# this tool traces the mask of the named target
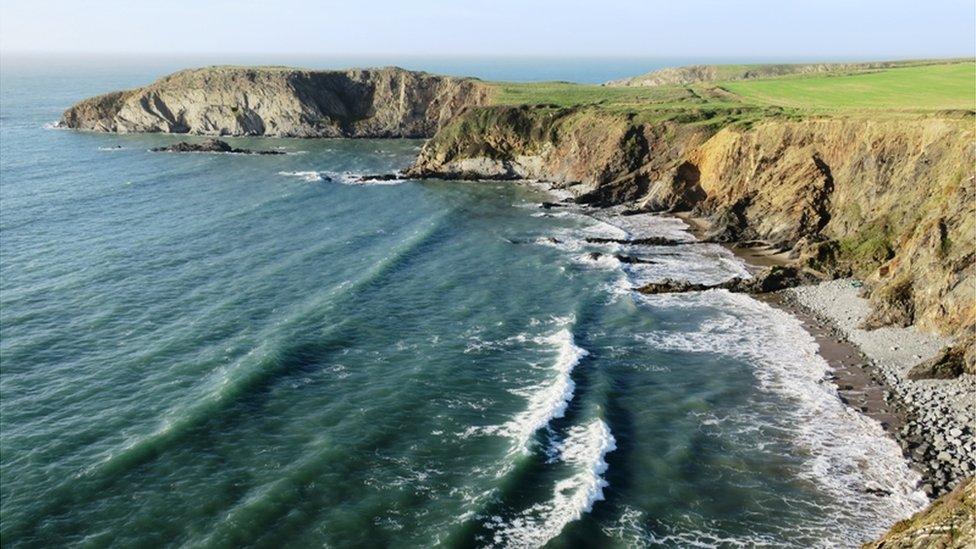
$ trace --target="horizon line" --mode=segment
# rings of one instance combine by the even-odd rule
[[[36,50],[9,50],[0,48],[0,56],[36,56],[85,57],[124,57],[128,58],[147,57],[185,58],[218,56],[229,57],[296,57],[325,58],[414,58],[469,59],[474,58],[497,59],[606,59],[610,60],[627,59],[718,59],[739,60],[752,58],[759,60],[801,59],[807,62],[813,59],[820,59],[826,62],[836,59],[859,59],[879,61],[920,60],[976,60],[976,51],[963,54],[902,53],[880,54],[822,54],[810,53],[782,54],[661,54],[610,53],[590,54],[534,53],[406,53],[354,53],[350,52],[334,53],[302,52],[181,52],[174,53],[158,52],[84,51]]]

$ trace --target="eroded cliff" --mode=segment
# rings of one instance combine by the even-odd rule
[[[210,67],[180,71],[139,89],[110,93],[83,100],[65,111],[59,124],[66,128],[124,133],[139,132],[156,132],[243,136],[254,135],[285,137],[427,137],[465,107],[487,103],[490,89],[478,80],[453,78],[391,68],[338,71],[312,71],[274,67]]]
[[[927,549],[931,548],[950,549],[964,549],[976,546],[976,485],[972,477],[960,483],[952,492],[937,499],[932,505],[908,519],[898,522],[880,539],[864,545],[862,549]]]
[[[855,274],[867,280],[866,289],[874,308],[872,324],[909,324],[970,340],[976,314],[976,258],[971,244],[976,231],[976,185],[974,181],[974,126],[971,116],[898,118],[838,117],[795,120],[773,118],[754,124],[715,125],[704,119],[643,121],[634,116],[593,108],[491,107],[470,109],[442,129],[427,144],[409,173],[416,176],[511,179],[524,177],[547,180],[571,190],[581,201],[602,204],[632,203],[649,211],[688,210],[709,219],[712,239],[730,242],[762,239],[793,254],[804,265],[832,276]]]

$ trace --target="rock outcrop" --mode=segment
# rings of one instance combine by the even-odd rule
[[[642,211],[689,210],[710,221],[710,240],[729,242],[764,239],[777,249],[790,250],[802,265],[832,276],[856,275],[865,279],[865,290],[874,307],[873,322],[908,324],[954,336],[965,336],[976,328],[976,254],[971,245],[976,229],[976,150],[972,116],[935,116],[910,118],[856,117],[797,120],[771,118],[753,125],[714,127],[696,120],[643,122],[632,116],[596,108],[498,107],[471,108],[439,131],[425,146],[408,174],[415,177],[507,179],[529,178],[549,181],[572,192],[580,202],[606,205],[635,202]]]
[[[168,146],[152,148],[152,152],[200,153],[254,154],[259,155],[282,155],[287,153],[282,151],[272,150],[260,150],[256,151],[252,150],[232,147],[231,145],[221,140],[211,138],[207,139],[200,143],[181,142]]]
[[[109,93],[81,101],[65,111],[59,123],[62,127],[119,133],[157,132],[228,136],[325,137],[427,137],[464,108],[488,103],[490,89],[478,80],[445,77],[393,68],[339,71],[312,71],[275,67],[208,67],[177,72],[142,88]]]
[[[864,545],[862,549],[968,549],[976,546],[976,481],[970,478],[960,483],[953,491],[939,498],[927,508],[908,519],[896,523],[886,534],[876,541]]]
[[[947,347],[934,357],[916,365],[909,370],[907,377],[914,380],[925,379],[952,379],[964,373],[976,375],[976,357],[972,356],[976,353],[976,334],[971,334],[954,345]]]
[[[687,281],[667,279],[659,282],[648,283],[638,288],[638,292],[649,295],[668,293],[679,293],[701,291],[712,289],[725,289],[733,292],[759,294],[773,292],[800,285],[814,283],[819,281],[816,276],[792,266],[772,266],[764,269],[755,274],[752,278],[742,278],[736,277],[718,284],[710,284],[692,283]]]

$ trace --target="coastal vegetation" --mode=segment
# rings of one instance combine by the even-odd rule
[[[759,111],[768,116],[868,111],[873,115],[916,113],[955,110],[972,112],[976,107],[976,64],[972,60],[937,64],[900,64],[893,67],[859,71],[818,72],[745,79],[731,79],[743,66],[721,66],[715,71],[716,79],[688,84],[633,85],[623,86],[574,84],[565,82],[521,83],[496,83],[492,100],[497,105],[549,104],[563,107],[591,105],[615,111],[628,111],[636,113],[665,112],[681,109],[693,111],[715,111],[726,110]]]
[[[973,111],[976,90],[976,64],[970,62],[935,65],[911,66],[838,76],[830,75],[798,76],[759,80],[730,82],[723,84],[723,88],[737,95],[747,102],[788,107],[829,110],[912,111],[953,110]]]

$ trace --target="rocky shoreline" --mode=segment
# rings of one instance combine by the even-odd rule
[[[976,474],[976,441],[973,436],[976,419],[976,375],[964,374],[946,379],[914,379],[911,373],[920,364],[940,356],[953,346],[953,339],[920,331],[914,326],[890,326],[868,329],[863,327],[871,312],[870,302],[862,296],[863,283],[855,279],[831,279],[802,268],[787,254],[757,243],[722,243],[725,247],[742,260],[753,274],[752,278],[734,278],[718,284],[699,284],[667,279],[642,285],[634,290],[646,294],[695,292],[718,288],[749,294],[798,318],[820,347],[819,353],[830,365],[832,373],[824,382],[833,383],[845,404],[877,421],[898,444],[910,466],[922,476],[920,488],[931,500],[945,495]],[[686,223],[695,240],[687,241],[647,235],[631,240],[588,238],[592,242],[642,243],[646,241],[668,246],[710,242],[710,223],[705,219],[687,214],[660,214],[674,216]],[[545,210],[560,207],[563,203],[544,203],[539,206]],[[621,262],[633,262],[633,257],[616,255]],[[537,187],[553,191],[558,187],[536,183]]]
[[[973,437],[976,414],[976,376],[966,374],[954,379],[911,380],[907,374],[915,364],[937,355],[949,342],[941,337],[922,333],[913,327],[889,327],[867,330],[860,327],[868,315],[867,301],[859,296],[856,282],[846,279],[840,279],[809,286],[801,286],[781,291],[779,304],[789,310],[813,316],[826,328],[834,341],[850,344],[862,354],[861,366],[874,382],[884,387],[883,399],[901,415],[903,421],[881,422],[900,445],[906,458],[923,477],[922,490],[932,499],[950,491],[964,479],[976,474],[976,442]],[[847,386],[837,385],[843,397]],[[857,407],[870,416],[873,410]]]
[[[837,279],[811,283],[809,278],[794,276],[789,279],[790,287],[776,287],[770,292],[758,291],[756,283],[740,289],[797,317],[817,340],[821,355],[834,370],[831,379],[844,403],[878,421],[900,446],[906,459],[922,477],[921,488],[931,500],[949,492],[976,473],[976,375],[964,374],[947,379],[913,379],[911,373],[917,366],[943,354],[954,343],[949,338],[921,332],[914,326],[903,327],[893,326],[870,329],[862,327],[872,311],[868,300],[861,296],[862,283],[854,279]],[[766,250],[733,244],[725,246],[752,268],[760,279],[766,278],[772,270],[787,268],[792,263],[787,254],[771,254]],[[708,233],[708,221],[687,215],[678,215],[700,240]],[[653,289],[669,286],[666,281]],[[737,284],[733,281],[730,290],[735,292]]]

